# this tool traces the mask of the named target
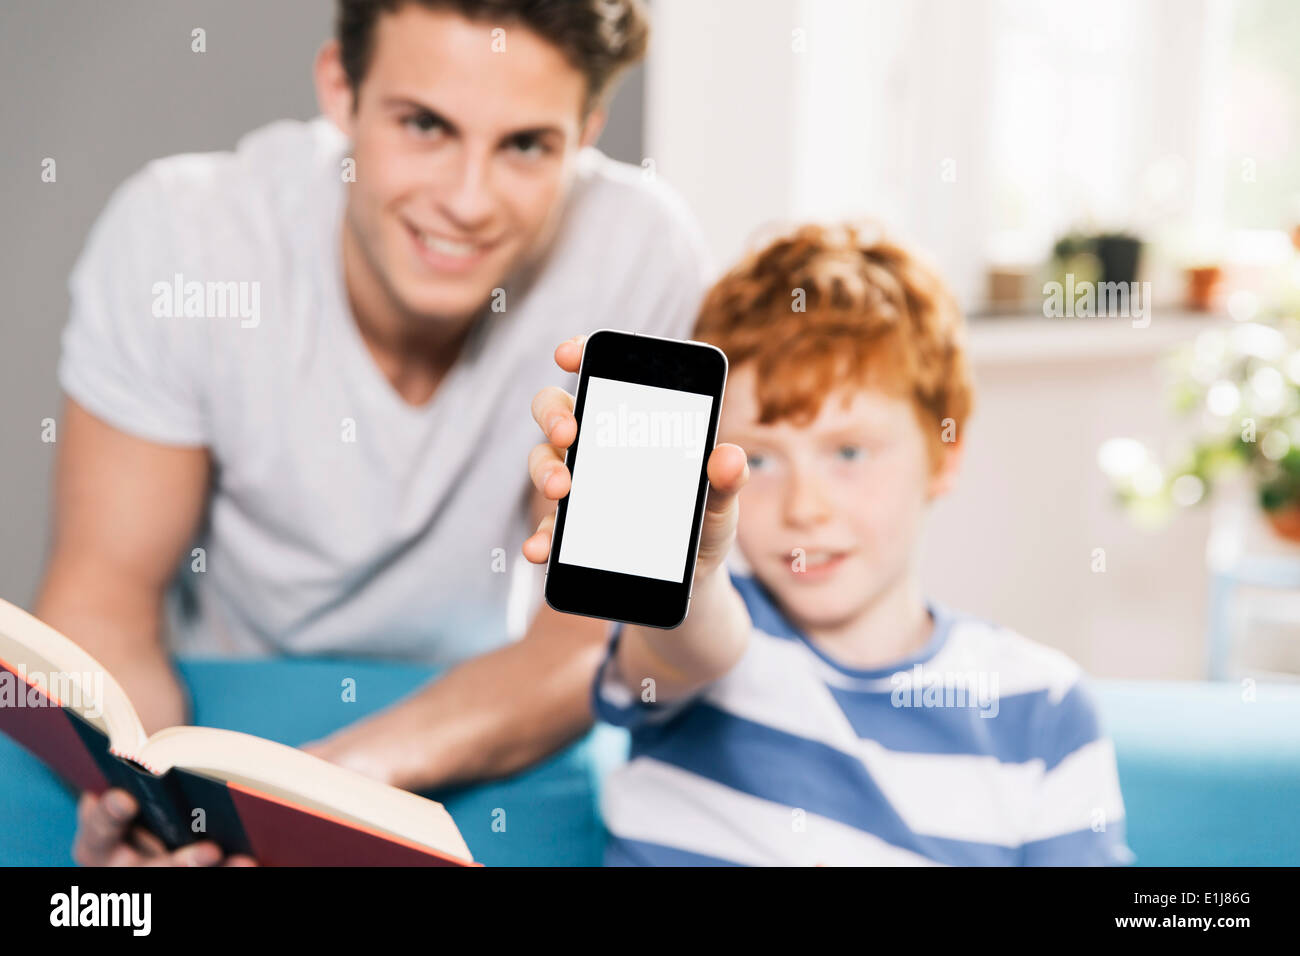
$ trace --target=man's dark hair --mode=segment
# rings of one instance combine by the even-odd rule
[[[336,31],[343,66],[355,97],[367,72],[372,54],[375,25],[381,14],[392,13],[411,2],[427,9],[451,11],[473,21],[523,26],[559,49],[567,61],[584,75],[588,84],[584,115],[600,103],[622,71],[644,58],[650,28],[642,0],[338,0]]]

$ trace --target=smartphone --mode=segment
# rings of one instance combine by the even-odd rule
[[[727,360],[721,349],[702,343],[603,329],[586,338],[575,399],[576,437],[566,453],[572,488],[558,503],[545,584],[545,601],[557,611],[661,628],[678,627],[688,612],[708,487],[707,462],[715,443],[727,372]]]

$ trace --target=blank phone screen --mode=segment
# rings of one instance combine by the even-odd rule
[[[558,559],[562,563],[676,582],[683,582],[713,401],[713,396],[591,376],[587,380],[577,452]]]

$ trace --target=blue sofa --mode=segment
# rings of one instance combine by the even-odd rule
[[[1300,865],[1300,686],[1261,686],[1250,703],[1236,684],[1126,682],[1095,683],[1107,728],[1116,742],[1121,781],[1128,814],[1128,837],[1140,865]],[[447,805],[476,858],[488,865],[586,865],[599,863],[603,836],[596,803],[601,778],[626,757],[626,735],[604,726],[540,766],[501,782],[432,794]],[[368,662],[286,660],[185,660],[180,666],[194,696],[196,723],[250,732],[295,745],[314,739],[380,708],[426,682],[433,674],[426,668]],[[69,865],[76,801],[41,764],[6,738],[0,737],[0,820],[0,865]],[[356,702],[342,701],[343,679],[356,680]],[[504,814],[504,831],[492,826]]]

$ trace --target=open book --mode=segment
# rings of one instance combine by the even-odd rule
[[[247,853],[264,865],[475,865],[462,836],[441,804],[383,784],[287,746],[247,734],[201,727],[172,727],[147,737],[137,714],[122,688],[94,658],[61,634],[10,603],[0,600],[0,730],[28,749],[79,791],[102,792],[112,786],[131,791],[141,806],[141,822],[173,848],[202,839],[211,839],[229,853]]]

